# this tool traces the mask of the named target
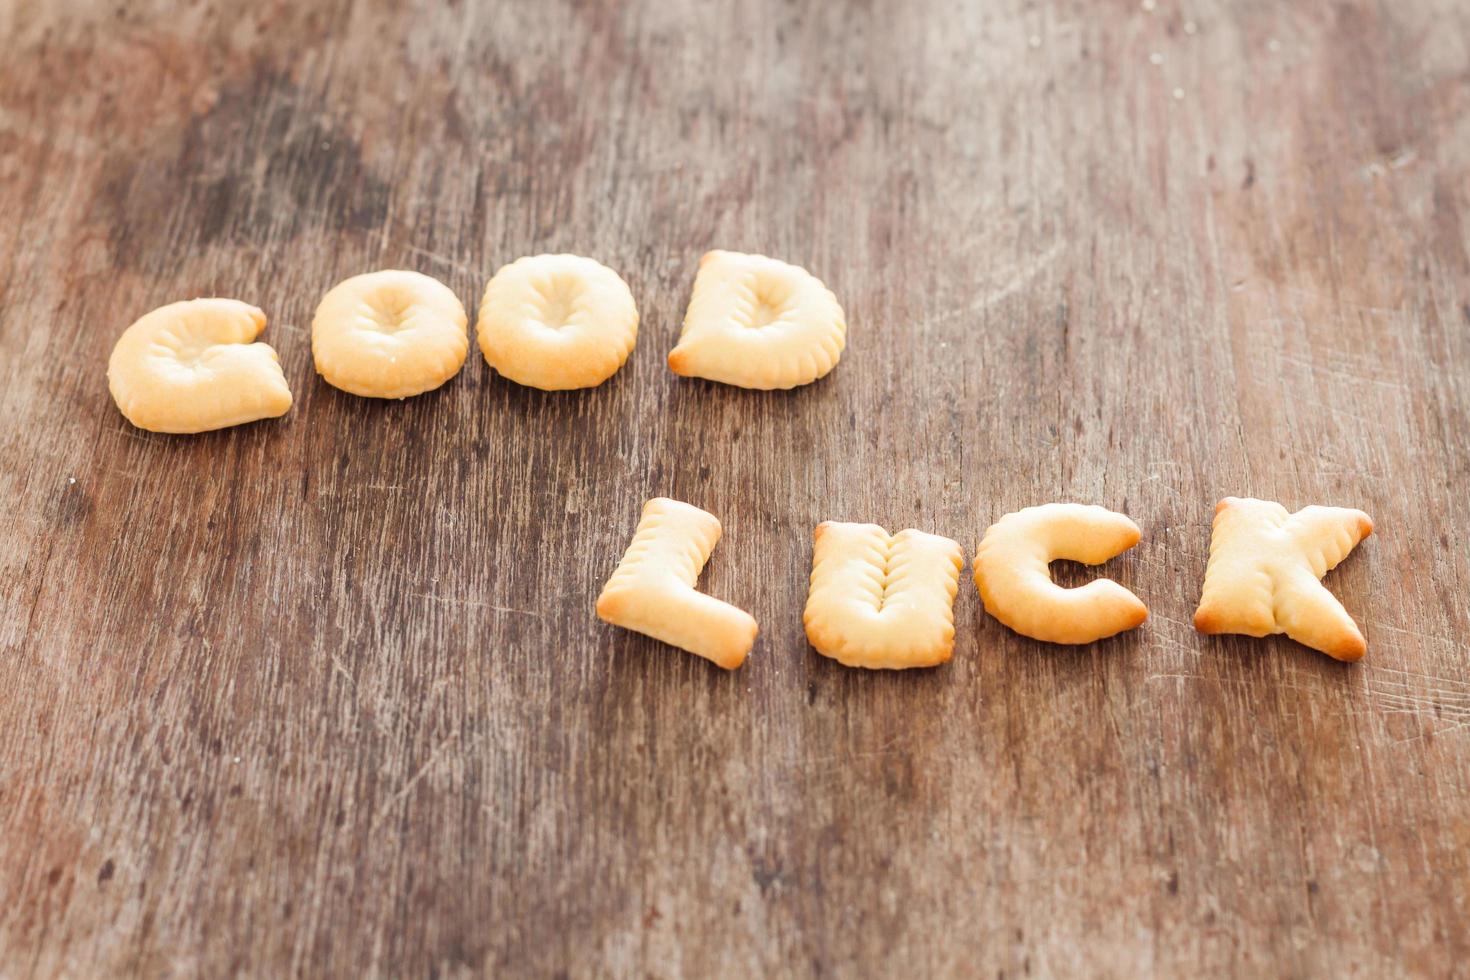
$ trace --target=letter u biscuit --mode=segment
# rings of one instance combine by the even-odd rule
[[[825,522],[816,527],[810,590],[803,617],[807,638],[818,652],[851,667],[898,669],[933,666],[948,661],[953,653],[953,605],[964,555],[957,541],[911,529],[890,535],[879,525]]]

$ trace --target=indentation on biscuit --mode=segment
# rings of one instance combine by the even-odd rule
[[[754,275],[744,282],[745,297],[737,315],[738,322],[746,327],[756,329],[783,324],[793,309],[791,286],[769,275]]]
[[[418,304],[412,297],[398,290],[383,289],[375,292],[364,298],[363,305],[363,323],[369,330],[388,335],[396,334],[409,324]]]
[[[884,544],[878,586],[878,594],[875,608],[877,612],[881,613],[888,598],[889,591],[893,584],[891,565],[893,546],[893,540],[891,536]]]
[[[219,345],[209,338],[198,333],[197,324],[186,318],[176,328],[161,332],[154,345],[154,351],[157,355],[176,360],[184,367],[199,369],[204,367],[203,361],[207,355],[216,349]]]
[[[559,329],[572,323],[580,312],[580,302],[585,288],[578,277],[562,272],[556,272],[536,281],[532,285],[541,300],[536,310],[536,318],[543,325],[552,329]]]

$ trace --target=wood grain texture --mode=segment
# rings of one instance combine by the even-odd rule
[[[169,975],[1464,975],[1470,958],[1470,231],[1470,9],[1458,0],[1266,2],[1055,0],[690,3],[0,2],[0,558],[0,975]],[[966,576],[953,663],[931,671],[873,676],[815,656],[801,634],[813,526],[825,518],[932,530],[966,544],[1004,512],[1053,499],[1098,503],[1134,517],[1144,541],[1104,569],[1151,606],[1142,630],[1075,651],[1025,641],[986,617]],[[523,254],[566,250],[594,256],[626,276],[643,313],[640,343],[622,373],[590,392],[543,394],[497,380],[476,355],[445,389],[397,405],[363,401],[314,378],[307,327],[320,294],[347,275],[393,266],[438,276],[472,307],[493,269]],[[1215,500],[1229,494],[1364,508],[1379,531],[1326,580],[1368,635],[1367,660],[1348,667],[1282,639],[1204,638],[1191,630]],[[107,397],[105,359],[119,331],[157,304],[212,293],[262,305],[297,401],[285,420],[182,439],[131,430]],[[713,247],[766,252],[808,267],[837,292],[851,323],[849,349],[831,377],[793,393],[757,393],[675,378],[665,367],[700,254]],[[749,664],[733,674],[596,621],[591,603],[656,493],[712,510],[726,526],[702,584],[755,614],[763,629]]]

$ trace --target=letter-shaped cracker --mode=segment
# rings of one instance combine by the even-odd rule
[[[1109,579],[1098,579],[1072,590],[1053,583],[1048,566],[1053,560],[1068,559],[1091,565],[1100,564],[1134,546],[1141,537],[1137,525],[1124,515],[1093,505],[1050,503],[1006,515],[987,530],[974,558],[974,578],[987,612],[1016,632],[1042,641],[1064,644],[1084,644],[1137,627],[1147,618],[1147,608],[1133,593]]]
[[[827,374],[837,364],[845,345],[845,317],[832,292],[806,270],[765,256],[712,250],[701,261],[679,341],[667,358],[674,373],[755,389],[786,389],[809,383]]]
[[[1361,659],[1366,650],[1365,638],[1339,601],[1319,581],[1374,530],[1370,517],[1359,510],[1334,507],[1308,506],[1290,515],[1280,503],[1253,499],[1227,497],[1217,505],[1202,596],[1193,620],[1197,630],[1206,634],[1235,633],[1259,637],[1280,633],[1342,661]]]
[[[871,524],[825,522],[816,527],[810,590],[803,618],[808,639],[818,652],[851,667],[898,669],[935,666],[951,659],[954,638],[953,605],[964,557],[960,545],[949,539],[911,529],[890,536],[883,527]]]
[[[596,601],[597,616],[609,623],[639,632],[708,659],[727,670],[743,664],[757,634],[757,623],[749,613],[694,589],[695,582],[722,533],[721,523],[713,515],[691,505],[666,498],[653,498],[645,504],[635,535],[625,555]]]
[[[329,290],[319,303],[312,324],[312,348],[317,371],[332,386],[363,397],[402,399],[440,387],[461,370],[468,351],[467,318],[462,305],[450,288],[428,276],[413,271],[385,270],[351,277]]]
[[[589,258],[564,254],[524,257],[499,269],[485,289],[478,314],[478,343],[487,363],[503,376],[520,384],[547,390],[562,390],[597,386],[618,371],[636,343],[639,316],[631,291],[615,271]]]
[[[117,341],[108,364],[109,389],[122,414],[134,425],[145,430],[168,433],[196,433],[284,415],[293,401],[274,349],[255,340],[263,330],[267,319],[261,309],[233,299],[209,298],[175,303],[153,310],[132,324]]]

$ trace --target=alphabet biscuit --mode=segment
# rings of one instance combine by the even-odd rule
[[[631,544],[596,601],[597,616],[612,624],[639,632],[705,658],[728,670],[742,665],[758,633],[756,620],[743,610],[695,590],[694,584],[723,531],[720,522],[711,514],[688,504],[663,497],[647,501]]]
[[[196,433],[284,415],[293,403],[275,351],[268,344],[253,342],[265,328],[266,318],[261,309],[233,299],[209,298],[173,303],[154,310],[130,325],[117,342],[108,361],[109,389],[121,413],[137,428],[164,433]]]
[[[1319,581],[1374,530],[1370,517],[1361,511],[1335,507],[1309,506],[1291,514],[1279,503],[1254,499],[1228,497],[1218,503],[1213,524],[1209,558],[1199,606],[1194,617],[1195,628],[1205,634],[1238,633],[1257,637],[1280,633],[1342,661],[1361,659],[1366,650],[1366,639],[1338,600]]]
[[[1006,515],[987,530],[974,558],[974,578],[986,610],[1010,629],[1038,640],[1062,644],[1084,644],[1137,627],[1147,618],[1147,608],[1131,591],[1107,579],[1097,579],[1073,590],[1060,587],[1051,580],[1048,564],[1056,559],[1070,559],[1094,566],[1134,546],[1140,538],[1139,528],[1126,516],[1098,506],[1055,502]]]
[[[680,339],[667,358],[674,373],[755,389],[786,389],[809,383],[827,374],[837,364],[845,345],[846,326],[844,314],[832,292],[806,270],[765,256],[711,250],[701,260]]]
[[[808,639],[818,652],[851,667],[896,669],[935,666],[951,659],[954,638],[953,605],[964,554],[956,541],[911,529],[890,535],[879,525],[825,522],[816,527],[810,590],[803,618]]]
[[[312,350],[317,371],[332,386],[363,397],[404,399],[439,387],[460,371],[468,352],[467,319],[462,304],[450,289],[433,278],[413,271],[386,270],[350,277],[329,290],[319,303],[312,324]]]
[[[620,370],[636,343],[639,314],[628,286],[615,271],[589,258],[560,254],[524,257],[501,268],[486,287],[479,310],[477,331],[479,346],[488,364],[504,377],[523,385],[549,390],[595,387]]]

